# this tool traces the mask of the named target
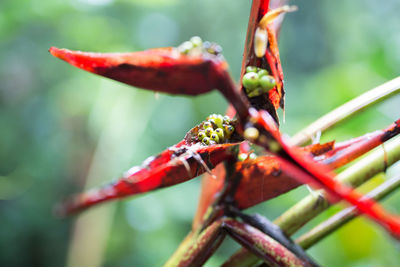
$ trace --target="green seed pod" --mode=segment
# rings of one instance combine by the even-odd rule
[[[266,92],[267,92],[273,88],[274,86],[275,88],[276,83],[275,79],[271,76],[267,75],[263,76],[259,79],[259,81],[260,85],[262,89]]]
[[[269,75],[269,72],[268,71],[264,69],[260,69],[257,73],[260,78],[263,76],[268,75]]]
[[[190,40],[190,41],[193,45],[193,47],[202,47],[203,43],[202,39],[198,36],[193,36]]]
[[[215,132],[211,134],[210,139],[211,140],[217,142],[215,143],[219,143],[219,141],[220,141],[218,136],[217,133],[216,134]]]
[[[202,141],[203,144],[208,145],[210,144],[210,138],[206,137],[204,137]]]
[[[258,87],[259,85],[259,77],[257,73],[251,72],[250,73],[246,73],[243,77],[242,81],[243,85],[246,89],[254,89]]]
[[[224,132],[222,128],[218,128],[213,132],[217,134],[220,140],[220,142],[223,142],[225,138],[224,136]]]
[[[185,42],[181,44],[178,48],[179,52],[184,54],[188,54],[193,48],[193,46],[192,42],[188,41],[185,41]]]
[[[258,68],[254,66],[247,66],[246,69],[246,73],[255,72],[257,72]]]
[[[205,134],[209,137],[213,134],[214,130],[213,132],[213,128],[208,128],[205,130]]]
[[[224,119],[222,115],[218,115],[214,120],[217,127],[221,128],[223,124]]]
[[[207,121],[203,123],[203,127],[204,129],[211,128],[213,127],[212,123],[209,121]]]
[[[198,134],[198,138],[201,142],[205,136],[206,138],[206,135],[204,131],[200,131]]]

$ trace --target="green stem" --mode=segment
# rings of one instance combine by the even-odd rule
[[[362,159],[358,161],[353,165],[339,174],[337,178],[353,187],[360,185],[374,176],[386,170],[386,168],[392,165],[396,162],[400,160],[400,137],[395,137],[380,147],[375,149]],[[274,223],[281,227],[288,235],[292,235],[305,224],[330,206],[324,197],[316,191],[315,193],[306,197],[274,221]],[[252,266],[259,260],[255,255],[243,248],[242,248],[233,255],[223,266]]]
[[[400,77],[396,78],[368,91],[356,98],[344,104],[323,116],[293,136],[290,141],[292,145],[300,146],[311,140],[312,136],[321,131],[323,131],[349,118],[362,110],[381,102],[395,94],[400,93]]]
[[[385,171],[387,167],[400,160],[400,137],[396,137],[373,151],[364,158],[358,161],[353,165],[337,175],[336,178],[343,183],[356,188],[374,176]],[[330,206],[328,202],[323,196],[323,191],[315,192],[306,197],[275,220],[275,223],[281,227],[283,231],[290,235],[294,233],[310,220]]]
[[[300,237],[296,241],[299,245],[305,249],[307,249],[327,236],[359,215],[355,207],[349,207],[339,212]],[[377,200],[380,200],[400,187],[400,176],[385,182],[376,188],[366,195],[366,197],[373,198]]]

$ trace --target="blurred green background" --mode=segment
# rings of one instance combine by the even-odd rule
[[[54,204],[72,193],[112,180],[130,167],[139,164],[146,158],[179,141],[189,129],[211,113],[223,113],[228,104],[217,92],[194,98],[160,95],[140,90],[78,70],[53,57],[47,52],[50,46],[97,52],[135,51],[154,47],[177,45],[195,35],[222,45],[233,76],[238,80],[250,5],[250,0],[42,0],[1,0],[0,6],[0,266],[159,266],[166,261],[189,230],[196,207],[200,186],[200,179],[136,198],[105,205],[74,218],[58,219],[51,214]],[[372,88],[400,74],[400,2],[396,0],[376,1],[371,0],[345,1],[298,0],[299,11],[287,16],[282,29],[280,43],[282,63],[286,76],[287,99],[286,122],[281,126],[284,132],[291,135],[331,109]],[[309,251],[324,266],[395,266],[399,261],[400,246],[371,221],[357,219]],[[358,116],[325,135],[322,140],[342,140],[384,127],[400,116],[398,96]],[[252,209],[273,219],[308,192],[300,189]],[[216,267],[239,246],[228,239],[207,265]],[[400,213],[400,191],[383,203],[392,211]]]

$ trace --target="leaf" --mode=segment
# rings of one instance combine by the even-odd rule
[[[194,57],[181,54],[174,48],[165,48],[153,49],[145,51],[128,53],[94,53],[68,50],[51,47],[49,51],[52,55],[61,59],[76,67],[109,78],[137,87],[172,94],[195,95],[206,93],[212,90],[216,87],[219,78],[218,73],[227,71],[228,66],[226,62],[219,57],[209,54]]]
[[[282,170],[291,177],[295,177],[300,182],[305,183],[318,188],[322,188],[326,190],[332,198],[331,201],[345,200],[356,207],[361,212],[367,215],[383,226],[395,237],[400,239],[400,218],[396,216],[389,214],[386,210],[373,200],[362,198],[364,196],[351,188],[342,184],[334,179],[335,175],[330,168],[316,162],[310,157],[305,157],[303,152],[294,146],[290,146],[286,140],[281,135],[275,123],[272,118],[267,112],[251,110],[251,119],[263,132],[256,142],[265,148],[279,155],[278,160],[280,161]]]
[[[267,200],[275,197],[287,192],[303,184],[295,179],[286,175],[281,171],[280,164],[276,157],[272,156],[265,156],[252,160],[246,160],[242,162],[238,162],[236,166],[237,175],[242,177],[234,198],[238,208],[245,209]]]
[[[170,147],[155,157],[151,157],[144,161],[141,166],[135,166],[125,173],[123,177],[112,183],[97,189],[94,189],[76,196],[61,205],[57,211],[59,215],[63,216],[83,210],[97,204],[114,199],[119,199],[125,197],[147,192],[181,183],[196,177],[213,168],[223,161],[235,156],[234,150],[238,143],[229,143],[206,146],[196,141],[195,137],[199,129],[198,126],[189,131],[183,140],[175,146]]]
[[[96,53],[76,51],[51,47],[49,51],[52,55],[61,59],[69,63],[74,66],[93,73],[131,85],[145,89],[172,94],[185,95],[197,95],[207,93],[214,89],[218,89],[225,97],[228,101],[234,105],[240,119],[244,119],[248,115],[247,111],[249,107],[248,102],[240,92],[231,78],[228,72],[228,66],[226,62],[222,57],[207,53],[196,56],[182,54],[175,48],[161,48],[129,53]]]
[[[348,141],[339,143],[335,147],[335,148],[327,153],[321,158],[319,160],[324,164],[332,168],[334,168],[345,165],[354,159],[360,156],[378,146],[382,144],[400,133],[400,119],[385,129],[376,131]]]

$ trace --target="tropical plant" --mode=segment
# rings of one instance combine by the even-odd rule
[[[306,128],[290,139],[282,135],[278,129],[279,121],[277,110],[284,107],[284,82],[277,42],[277,37],[284,13],[295,11],[294,7],[285,5],[282,1],[253,0],[249,23],[239,86],[232,80],[220,46],[195,37],[177,47],[153,49],[141,52],[100,54],[74,51],[52,47],[50,51],[53,55],[77,67],[133,86],[164,93],[183,95],[199,95],[217,89],[231,104],[225,116],[212,114],[204,121],[187,132],[183,140],[126,172],[122,178],[108,185],[74,196],[58,207],[57,212],[63,216],[78,212],[102,202],[143,193],[184,182],[205,173],[199,206],[193,222],[192,230],[166,264],[170,266],[196,266],[205,263],[227,235],[244,246],[227,261],[225,266],[238,266],[251,265],[262,259],[265,264],[283,266],[319,266],[303,251],[360,213],[370,217],[384,228],[396,239],[400,239],[400,218],[385,211],[373,198],[379,199],[396,189],[400,184],[400,177],[385,182],[365,196],[353,189],[400,160],[400,138],[393,138],[400,133],[400,119],[384,129],[339,143],[331,142],[320,144],[317,139],[310,145],[304,146],[312,137],[351,116],[357,111],[398,92],[398,79],[383,85],[338,108]],[[273,223],[259,214],[251,215],[245,214],[243,210],[287,192],[304,184],[324,191],[312,191],[309,196],[284,213]],[[289,237],[315,216],[342,199],[354,206],[339,213],[293,242]],[[334,171],[358,158],[384,142],[384,151],[375,151],[337,175]]]

